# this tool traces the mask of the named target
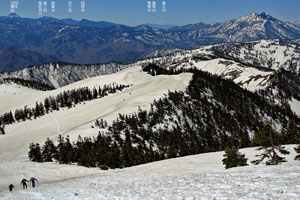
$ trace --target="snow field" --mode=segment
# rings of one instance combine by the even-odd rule
[[[119,113],[130,114],[137,111],[139,106],[143,109],[149,109],[150,105],[154,99],[161,97],[170,90],[184,90],[187,86],[193,74],[188,73],[172,76],[161,76],[153,77],[141,71],[141,67],[132,67],[124,70],[115,74],[96,77],[78,82],[53,91],[45,92],[33,92],[32,94],[24,95],[22,98],[23,105],[16,106],[14,101],[7,101],[7,106],[2,108],[1,112],[6,112],[18,108],[22,108],[26,105],[35,105],[35,101],[42,101],[46,97],[55,95],[65,90],[87,86],[91,88],[98,86],[115,82],[119,84],[132,84],[133,86],[118,93],[109,95],[103,98],[90,101],[78,105],[74,108],[70,109],[65,108],[58,111],[54,111],[35,120],[30,120],[6,126],[6,135],[1,135],[0,140],[0,193],[7,190],[8,182],[18,184],[23,177],[28,178],[33,176],[43,183],[64,180],[73,177],[79,177],[91,174],[100,173],[100,169],[90,169],[82,167],[65,165],[60,165],[53,163],[45,163],[41,164],[30,162],[27,156],[29,144],[34,141],[42,144],[48,137],[57,142],[58,134],[65,136],[70,135],[71,140],[77,139],[78,135],[87,136],[94,136],[98,135],[99,129],[94,129],[90,128],[98,118],[102,118],[106,120],[110,123],[117,118]],[[7,95],[0,95],[0,101],[3,102]],[[10,91],[10,87],[4,86],[0,86],[4,90]],[[11,99],[17,99],[19,98],[12,94]]]
[[[221,162],[224,152],[208,153],[161,161],[128,168],[104,171],[100,171],[97,175],[92,175],[84,177],[45,183],[40,183],[37,188],[30,188],[27,190],[18,189],[11,193],[7,191],[2,193],[3,195],[2,199],[54,199],[58,200],[69,199],[122,199],[126,200],[139,199],[155,200],[158,199],[199,199],[233,200],[264,199],[297,200],[300,196],[300,175],[298,172],[300,168],[300,162],[292,160],[295,154],[293,150],[294,145],[288,145],[287,148],[293,153],[287,157],[289,162],[277,166],[253,165],[242,167],[233,168],[225,170]],[[248,148],[241,150],[249,160],[253,160],[256,153],[255,148]]]
[[[47,137],[57,140],[57,134],[70,135],[71,140],[75,140],[79,134],[83,136],[97,136],[99,129],[90,128],[98,118],[102,118],[111,123],[120,113],[129,114],[137,111],[138,105],[143,109],[148,109],[153,100],[162,96],[170,90],[183,90],[187,87],[192,75],[188,73],[171,76],[159,76],[153,77],[141,71],[141,67],[135,66],[121,71],[115,74],[96,77],[77,82],[53,91],[46,92],[32,91],[22,87],[0,85],[0,102],[6,102],[5,106],[0,105],[0,111],[5,112],[29,105],[35,105],[35,101],[42,101],[45,97],[54,96],[63,91],[74,88],[98,86],[115,82],[121,84],[132,84],[133,86],[118,93],[99,99],[80,104],[70,110],[66,108],[41,117],[36,119],[6,126],[6,135],[0,137],[0,199],[25,199],[55,200],[76,199],[105,199],[109,200],[114,199],[126,200],[143,199],[171,199],[201,199],[213,200],[268,199],[293,200],[300,199],[300,162],[292,160],[295,155],[292,144],[288,146],[292,154],[288,156],[288,162],[277,166],[253,165],[225,170],[222,161],[224,152],[208,153],[161,161],[128,168],[103,171],[96,168],[87,168],[74,165],[62,165],[55,163],[35,163],[28,160],[27,155],[29,143],[34,142],[43,143]],[[28,179],[33,176],[39,180],[37,188],[30,187],[26,190],[22,190],[19,184],[22,178]],[[254,160],[257,153],[253,148],[240,150],[250,161]],[[11,182],[16,186],[16,191],[8,192],[8,186]],[[21,94],[22,100],[15,93]]]

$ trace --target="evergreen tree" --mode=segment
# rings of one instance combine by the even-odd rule
[[[297,160],[299,160],[300,162],[300,135],[298,134],[297,133],[296,140],[298,144],[297,147],[294,148],[294,150],[295,150],[297,154],[294,159]]]
[[[40,107],[38,103],[39,102],[36,102],[35,111],[34,109],[35,113],[34,111],[34,116],[35,120],[39,115],[40,117],[41,112],[40,111]]]
[[[28,156],[31,161],[34,161],[35,155],[35,145],[36,144],[32,143],[29,145],[29,149]]]
[[[261,146],[256,150],[263,150],[263,152],[259,155],[255,155],[261,159],[250,161],[254,164],[258,164],[262,162],[263,160],[267,158],[266,164],[269,165],[274,165],[278,164],[282,162],[286,162],[285,158],[278,155],[277,151],[282,154],[285,155],[289,154],[289,150],[288,152],[284,147],[280,145],[280,135],[272,129],[272,126],[270,122],[267,122],[260,131],[256,132],[254,136],[253,143],[255,145]]]
[[[45,112],[43,103],[40,102],[39,106],[40,116],[44,115]]]
[[[44,101],[44,106],[47,113],[49,112],[50,108],[51,104],[50,106],[50,102],[49,98],[46,98]]]
[[[64,148],[64,137],[63,137],[60,135],[59,134],[58,140],[57,151],[55,155],[55,159],[59,161],[59,163],[65,163],[61,160],[63,160]]]
[[[93,91],[93,99],[97,99],[98,95],[98,92],[96,88],[94,86]]]
[[[295,150],[297,154],[294,159],[297,160],[299,160],[300,162],[300,144],[298,144],[298,146],[293,149]]]
[[[133,164],[133,153],[132,155],[133,150],[132,143],[129,130],[127,128],[125,131],[125,142],[123,147],[122,148],[122,159],[124,163],[124,166],[127,167],[132,166]]]
[[[226,147],[225,150],[225,154],[223,156],[225,157],[222,161],[225,166],[226,169],[239,166],[246,166],[247,164],[247,159],[243,153],[242,155],[234,145],[232,148]]]
[[[2,126],[0,122],[0,134],[5,135],[5,129],[4,125]]]
[[[73,162],[73,159],[76,157],[73,157],[73,147],[71,143],[70,142],[69,136],[66,137],[66,139],[60,135],[59,136],[59,140],[58,138],[59,143],[57,147],[57,151],[55,157],[60,163],[65,164],[69,164]]]
[[[31,161],[37,162],[41,162],[43,161],[42,156],[40,145],[37,142],[36,144],[32,143],[31,143],[29,147],[29,151],[28,156]]]
[[[300,131],[298,126],[297,128],[297,125],[292,119],[288,124],[286,129],[282,129],[281,136],[282,139],[281,140],[283,144],[294,144],[298,142],[298,137],[300,140]]]
[[[43,147],[42,153],[43,161],[46,162],[52,162],[54,157],[55,157],[57,150],[56,152],[56,148],[53,142],[53,141],[48,138],[47,139]]]

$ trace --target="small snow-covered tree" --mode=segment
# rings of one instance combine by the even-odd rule
[[[280,143],[280,138],[279,133],[275,132],[272,128],[271,122],[267,122],[260,131],[256,132],[254,135],[253,144],[258,146],[260,147],[256,150],[263,150],[263,151],[260,155],[256,155],[256,157],[260,157],[259,159],[251,161],[252,163],[256,165],[260,163],[265,159],[269,159],[266,162],[267,165],[274,165],[278,164],[282,162],[286,162],[285,157],[279,156],[278,153],[285,155],[289,154],[290,152],[285,149],[285,147],[281,146]]]
[[[225,154],[223,156],[225,157],[222,161],[225,166],[226,169],[239,166],[246,166],[247,164],[247,159],[243,153],[242,155],[234,145],[232,148],[226,147],[225,150]]]
[[[297,154],[294,159],[297,160],[299,160],[300,162],[300,144],[298,144],[298,146],[293,149],[295,150]]]

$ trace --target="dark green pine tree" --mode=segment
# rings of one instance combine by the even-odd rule
[[[31,161],[34,161],[35,155],[35,145],[36,144],[32,143],[29,145],[29,149],[28,156]]]
[[[299,128],[296,123],[297,122],[292,121],[291,120],[288,124],[287,128],[282,130],[281,136],[282,140],[283,143],[286,144],[294,144],[298,142],[298,139],[300,139],[300,132]]]
[[[300,144],[298,144],[298,146],[293,149],[295,150],[297,154],[294,159],[297,160],[299,160],[300,162]]]
[[[57,151],[55,155],[55,159],[59,161],[59,163],[64,163],[64,160],[63,162],[65,148],[64,147],[64,141],[65,143],[64,137],[63,137],[60,135],[59,134],[58,140]]]
[[[36,104],[34,111],[34,116],[35,120],[39,115],[40,117],[40,107],[37,101]]]
[[[56,148],[53,142],[53,141],[48,138],[47,139],[43,147],[42,152],[43,161],[46,162],[52,162],[57,152]]]
[[[45,114],[44,106],[43,103],[40,102],[39,105],[40,116]]]
[[[225,157],[222,161],[225,166],[226,169],[235,167],[240,166],[246,166],[247,164],[247,159],[243,153],[242,155],[234,145],[232,148],[226,147],[225,150],[225,154],[223,156]]]
[[[5,135],[5,129],[4,125],[2,126],[0,122],[0,134]]]
[[[29,151],[28,156],[31,161],[37,162],[41,162],[43,161],[42,156],[40,145],[37,142],[36,144],[32,143],[31,143],[29,147]]]
[[[283,146],[280,145],[280,135],[272,129],[272,126],[270,122],[266,122],[268,123],[265,123],[262,129],[254,134],[253,144],[260,147],[256,150],[263,150],[263,151],[260,155],[256,155],[256,157],[260,157],[259,159],[251,161],[252,163],[256,165],[260,163],[265,159],[269,159],[266,162],[267,165],[274,165],[278,164],[282,162],[286,162],[285,157],[280,156],[279,157],[278,152],[284,155],[286,155],[290,153],[290,152],[286,150]]]
[[[46,98],[44,101],[44,106],[47,113],[49,112],[50,108],[51,104],[50,106],[50,102],[49,98]]]
[[[297,160],[299,160],[300,162],[300,136],[298,133],[296,136],[296,140],[298,144],[298,146],[293,149],[295,150],[297,154],[294,159]]]
[[[55,156],[55,160],[56,158],[60,163],[65,164],[71,164],[69,163],[73,162],[74,157],[73,156],[73,147],[71,143],[70,142],[69,136],[68,136],[65,138],[60,135],[58,140],[59,144],[57,146],[57,152]]]
[[[125,132],[125,142],[122,148],[122,159],[124,163],[124,167],[128,167],[133,165],[133,150],[131,138],[130,133],[128,129],[126,129]]]
[[[176,145],[172,144],[168,147],[167,152],[167,158],[173,158],[177,157],[176,150],[175,151],[175,146]]]
[[[93,91],[93,99],[97,99],[98,97],[98,92],[96,88],[94,86]]]

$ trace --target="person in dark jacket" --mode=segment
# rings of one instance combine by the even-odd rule
[[[9,187],[10,192],[11,191],[15,188],[13,184],[10,184]]]
[[[24,178],[25,179],[22,179],[21,183],[23,187],[23,189],[27,189],[27,183],[25,182],[30,182],[28,180]]]
[[[32,184],[33,189],[34,188],[36,184],[37,181],[38,183],[38,180],[36,178],[32,177],[31,177],[30,181]]]

